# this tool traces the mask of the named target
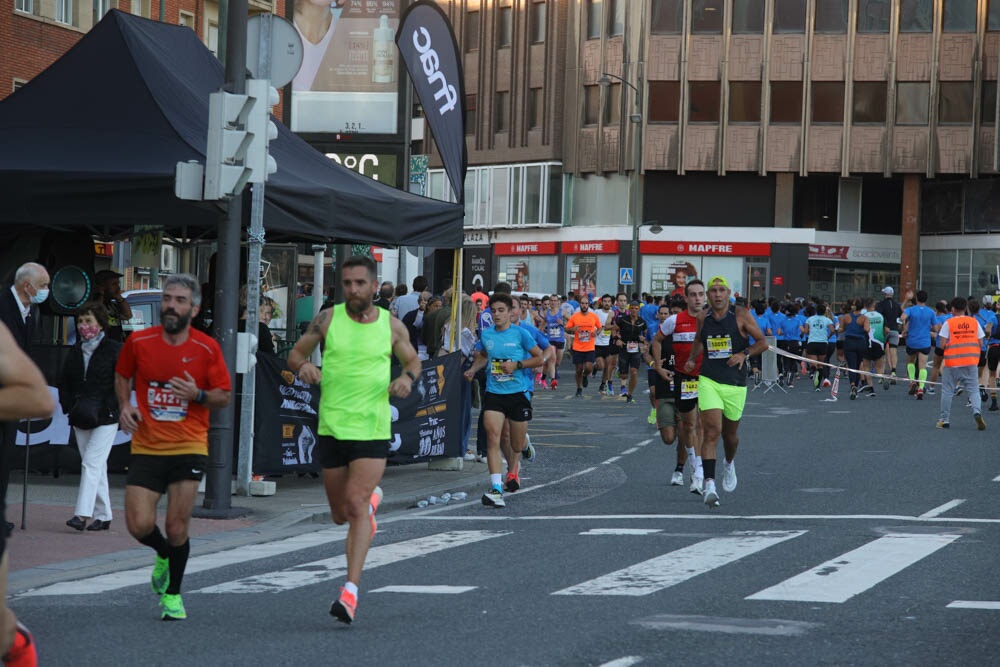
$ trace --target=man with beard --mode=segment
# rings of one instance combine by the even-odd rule
[[[333,520],[337,525],[350,524],[346,542],[347,580],[328,612],[342,623],[351,624],[355,618],[360,577],[369,548],[377,529],[375,516],[382,494],[379,483],[383,475],[392,437],[389,395],[406,398],[421,374],[421,364],[404,324],[373,303],[372,299],[377,287],[376,265],[369,257],[353,256],[343,263],[341,274],[345,303],[319,313],[289,354],[288,365],[304,382],[321,385],[318,448],[325,488]],[[318,344],[323,351],[322,371],[308,360]],[[403,365],[403,371],[395,380],[391,379],[391,354]]]
[[[232,381],[217,341],[190,326],[199,309],[202,297],[197,279],[188,274],[174,274],[165,279],[161,305],[161,325],[128,336],[116,364],[115,389],[120,408],[120,428],[132,436],[130,465],[126,482],[125,509],[128,530],[139,542],[155,550],[156,556],[150,586],[160,598],[162,620],[182,620],[187,618],[180,591],[190,549],[188,527],[199,484],[208,460],[209,411],[229,405]],[[164,492],[168,498],[164,537],[156,524],[156,507]],[[132,405],[129,397],[134,387],[138,407]]]

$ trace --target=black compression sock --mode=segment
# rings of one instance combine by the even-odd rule
[[[675,468],[675,472],[683,472],[684,468],[684,464],[678,464]]]
[[[154,525],[153,530],[146,536],[137,540],[141,543],[154,549],[160,558],[167,558],[170,551],[169,545],[157,526]]]
[[[190,548],[190,541],[186,539],[185,543],[179,546],[169,546],[169,564],[170,578],[168,587],[165,593],[175,595],[180,593],[181,586],[188,559]]]
[[[716,459],[702,459],[703,473],[703,479],[707,480],[715,478]]]

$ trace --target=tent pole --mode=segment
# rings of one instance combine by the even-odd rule
[[[453,275],[452,286],[453,290],[452,297],[448,349],[454,351],[458,332],[457,330],[461,319],[462,276],[461,272],[463,248],[458,248],[453,251]]]

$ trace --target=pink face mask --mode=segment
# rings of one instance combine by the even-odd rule
[[[76,328],[81,339],[85,341],[90,341],[97,337],[101,331],[100,327],[96,325],[82,324]]]

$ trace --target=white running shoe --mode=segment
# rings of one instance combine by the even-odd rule
[[[738,481],[735,469],[735,462],[729,463],[723,463],[724,470],[724,474],[722,482],[722,487],[725,492],[730,493],[736,489]]]
[[[672,475],[671,482],[671,486],[682,486],[684,482],[684,474],[680,471],[674,471]]]
[[[720,507],[719,497],[715,485],[714,480],[709,480],[705,482],[704,494],[704,502],[709,508]]]
[[[692,476],[692,482],[690,486],[690,492],[695,494],[702,495],[703,491],[703,484],[704,482],[703,477],[697,476]]]

